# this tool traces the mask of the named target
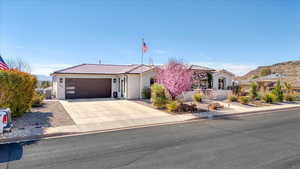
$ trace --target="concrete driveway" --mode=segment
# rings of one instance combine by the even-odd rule
[[[68,100],[60,101],[73,120],[77,125],[98,123],[113,122],[131,123],[135,121],[153,121],[168,118],[174,116],[169,114],[146,106],[127,100],[105,99],[78,99],[74,100]]]

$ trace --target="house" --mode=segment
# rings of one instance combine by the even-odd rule
[[[254,79],[246,80],[240,80],[238,81],[238,85],[243,89],[247,90],[246,91],[250,90],[252,82],[253,83],[257,83],[260,91],[264,92],[272,90],[274,88],[277,81],[285,82],[287,76],[282,74],[277,73],[273,73],[275,74],[272,74],[260,77]]]
[[[141,98],[141,92],[144,87],[150,87],[151,79],[153,75],[154,71],[152,66],[144,65],[121,65],[99,64],[82,64],[76,66],[57,71],[52,74],[53,80],[53,94],[55,98],[60,99],[92,98],[97,98],[114,97],[132,99]]]
[[[51,74],[53,81],[53,89],[52,93],[55,98],[60,99],[94,98],[102,98],[111,97],[129,99],[135,99],[142,98],[142,89],[150,87],[154,82],[154,78],[153,80],[155,66],[138,64],[124,65],[100,64],[83,64],[56,71]],[[213,69],[196,65],[187,65],[187,67],[193,71],[195,83],[194,88],[212,88],[216,90],[221,89],[227,89],[230,84],[231,86],[231,74],[224,72],[219,72]],[[223,81],[220,89],[220,83],[220,77]]]
[[[213,89],[218,90],[227,90],[231,88],[231,87],[235,85],[235,79],[234,81],[235,76],[234,74],[224,69],[217,71],[213,73],[213,84],[216,84],[213,87]]]

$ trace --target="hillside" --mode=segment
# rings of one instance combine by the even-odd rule
[[[254,76],[260,76],[263,69],[270,69],[272,73],[278,73],[286,75],[287,77],[285,80],[297,86],[299,86],[300,82],[300,60],[294,60],[296,61],[291,61],[279,63],[268,66],[261,66],[249,72],[245,75],[238,78],[238,79],[242,80],[246,80],[250,79]]]

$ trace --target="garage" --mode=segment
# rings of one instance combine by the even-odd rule
[[[112,85],[112,80],[108,78],[97,79],[87,78],[66,78],[65,86],[66,99],[70,99],[87,98],[104,98],[111,97]]]

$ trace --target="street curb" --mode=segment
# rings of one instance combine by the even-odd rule
[[[171,125],[188,123],[193,122],[210,119],[220,119],[225,117],[244,116],[257,114],[261,114],[274,112],[278,112],[286,110],[295,110],[300,109],[300,105],[299,107],[294,107],[277,109],[273,109],[256,111],[252,111],[244,113],[235,113],[219,115],[213,115],[211,118],[207,117],[198,117],[191,119],[180,121],[173,122],[159,123],[152,124],[146,125],[141,125],[128,127],[116,128],[112,129],[98,130],[86,132],[77,132],[57,133],[42,135],[35,136],[21,137],[2,139],[0,140],[0,144],[18,143],[30,141],[35,141],[51,139],[58,138],[68,137],[84,135],[102,133],[112,132],[126,130],[142,128]]]
[[[0,139],[0,145],[2,144],[17,143],[31,141],[33,141],[49,138],[62,136],[66,136],[71,135],[76,133],[54,133],[52,134],[39,135],[33,136],[17,137],[14,138]]]
[[[217,115],[213,116],[213,118],[218,118],[234,116],[252,115],[253,114],[260,114],[264,113],[277,112],[288,110],[293,110],[300,109],[300,106],[296,106],[298,107],[281,108],[277,109],[261,110],[255,111],[251,111],[243,113],[233,113],[229,114]]]

